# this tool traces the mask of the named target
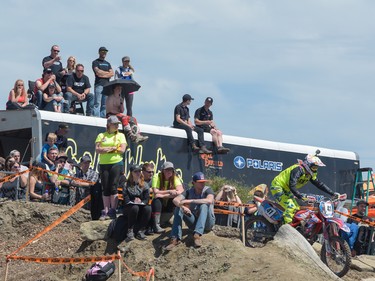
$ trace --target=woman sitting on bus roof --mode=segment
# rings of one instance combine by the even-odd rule
[[[112,219],[116,218],[116,210],[118,202],[118,191],[119,181],[121,173],[124,169],[123,158],[122,156],[125,151],[127,144],[124,134],[118,131],[118,125],[121,123],[115,115],[110,115],[107,120],[107,129],[104,133],[100,133],[97,137],[95,143],[96,153],[100,154],[99,159],[100,175],[103,194],[103,202],[104,208],[101,215],[100,220]]]
[[[154,194],[154,197],[152,201],[152,209],[153,227],[155,233],[162,233],[166,230],[160,227],[160,223],[161,213],[164,212],[173,214],[174,206],[173,199],[184,191],[181,179],[179,177],[175,172],[173,163],[169,162],[164,162],[161,168],[163,170],[153,176],[152,182],[152,186]]]
[[[7,103],[6,104],[6,109],[9,110],[13,110],[22,109],[26,107],[29,103],[26,89],[25,89],[23,80],[19,79],[14,83],[14,88],[10,91]]]

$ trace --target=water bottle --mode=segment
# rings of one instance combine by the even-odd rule
[[[47,189],[45,189],[44,194],[44,196],[42,196],[42,200],[45,201],[47,201],[49,196],[49,190]]]
[[[59,197],[59,188],[60,187],[56,186],[54,191],[52,200],[54,203],[58,203]]]

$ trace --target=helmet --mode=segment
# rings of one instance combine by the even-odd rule
[[[316,166],[327,166],[315,155],[310,155],[310,154],[306,156],[304,161],[309,167]]]

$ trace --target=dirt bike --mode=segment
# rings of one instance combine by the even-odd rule
[[[321,259],[337,276],[342,277],[348,272],[351,264],[351,252],[348,244],[344,239],[340,237],[339,230],[349,232],[350,230],[346,224],[339,218],[334,216],[335,203],[344,202],[346,198],[346,193],[337,198],[332,200],[320,195],[310,195],[305,197],[305,200],[317,207],[312,210],[308,209],[303,209],[297,212],[294,216],[291,226],[297,229],[307,240],[311,245],[318,240],[318,235],[322,233],[323,239],[320,257]],[[283,216],[284,208],[275,202],[253,196],[258,206],[257,215],[251,217],[245,224],[245,241],[247,246],[252,247],[263,247],[268,241],[272,240],[277,231],[283,223]]]

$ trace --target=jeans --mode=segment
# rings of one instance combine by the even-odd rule
[[[45,102],[43,100],[43,93],[42,91],[38,90],[36,94],[36,105],[40,111],[41,110],[42,110],[45,104]]]
[[[346,223],[346,225],[350,228],[350,232],[341,231],[341,235],[348,243],[351,250],[353,250],[355,242],[356,242],[358,235],[359,228],[357,224],[353,223]]]
[[[86,103],[86,116],[91,116],[93,115],[94,105],[94,94],[90,93],[88,93],[83,101],[87,102]],[[71,107],[71,103],[78,100],[77,96],[74,95],[70,92],[66,92],[64,95],[65,100],[67,101],[67,107],[68,109]]]
[[[186,131],[189,146],[192,146],[195,142],[194,138],[192,133],[193,129],[187,125],[183,124],[178,124],[173,126],[176,128],[183,129]],[[204,133],[203,129],[199,127],[195,127],[194,130],[197,134],[198,135],[198,139],[199,147],[205,146],[204,145]]]
[[[213,211],[213,207],[209,204],[200,204],[199,207],[198,216],[192,213],[190,217],[183,213],[182,209],[180,207],[176,207],[174,211],[174,218],[172,228],[171,237],[176,238],[180,240],[182,239],[182,218],[190,230],[194,230],[194,232],[201,235],[206,231],[210,231],[213,227],[215,223],[215,217]]]
[[[126,111],[127,111],[126,115],[131,116],[132,116],[132,108],[134,93],[129,93],[125,95]]]
[[[96,85],[94,89],[94,93],[95,95],[94,99],[93,116],[99,116],[97,117],[105,118],[106,116],[106,96],[104,95],[102,95],[103,87],[102,85]]]

